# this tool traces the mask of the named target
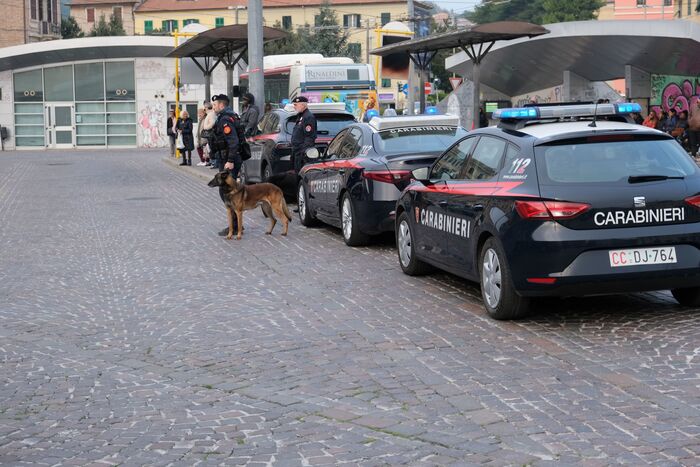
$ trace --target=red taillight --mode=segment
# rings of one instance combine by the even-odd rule
[[[393,171],[385,170],[387,171],[369,171],[365,170],[362,174],[364,178],[382,182],[387,183],[396,183],[400,181],[405,179],[409,179],[410,175],[410,171],[397,170]]]
[[[581,203],[552,201],[515,201],[515,207],[520,216],[525,219],[560,220],[573,218],[590,209],[590,204]]]
[[[700,195],[696,195],[691,197],[685,198],[685,202],[689,204],[698,208],[700,208]]]
[[[555,283],[556,282],[556,278],[527,278],[526,281],[530,283],[536,284],[551,285]]]

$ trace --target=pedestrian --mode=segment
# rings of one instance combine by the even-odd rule
[[[203,124],[206,117],[206,109],[203,107],[198,109],[198,123],[197,127],[196,148],[200,161],[196,166],[205,166],[207,159],[206,155],[205,150],[207,144],[207,140],[202,137]]]
[[[270,102],[266,102],[264,106],[264,114],[263,116],[269,113],[273,110],[272,104]]]
[[[651,109],[648,115],[644,121],[643,120],[643,125],[650,128],[656,128],[659,122],[658,118],[656,114],[655,110]]]
[[[184,147],[182,150],[183,156],[183,160],[180,166],[191,165],[191,154],[194,149],[193,122],[186,110],[183,110],[177,124],[177,130],[181,136]]]
[[[678,142],[687,150],[691,150],[688,146],[688,129],[689,125],[688,120],[688,115],[687,111],[683,110],[679,114],[676,125],[676,127],[672,130],[671,135],[675,137]]]
[[[244,135],[247,137],[253,137],[257,132],[257,126],[260,116],[259,108],[255,104],[255,97],[250,93],[245,93],[241,99],[242,104],[241,123],[244,128]]]
[[[636,124],[641,125],[642,125],[644,120],[640,113],[631,113],[630,115]]]
[[[690,108],[690,116],[688,120],[688,130],[690,149],[691,155],[694,157],[700,157],[700,100],[697,100]]]
[[[479,128],[485,128],[489,126],[489,120],[486,114],[486,112],[484,106],[481,106],[479,110]]]
[[[204,107],[206,112],[206,116],[201,125],[202,126],[201,135],[202,140],[206,140],[205,150],[206,158],[206,165],[213,169],[217,169],[217,153],[213,148],[213,130],[217,116],[215,110],[214,112],[212,102],[205,102]]]
[[[242,160],[239,151],[239,143],[238,132],[236,128],[235,114],[229,106],[229,100],[227,95],[223,94],[212,96],[213,105],[213,109],[216,113],[217,118],[212,133],[212,138],[210,143],[212,150],[217,151],[218,155],[218,166],[220,171],[229,171],[233,177],[237,178],[242,164]],[[219,236],[224,236],[228,235],[228,226],[219,231]],[[225,201],[223,187],[220,187],[220,198]],[[237,219],[234,215],[234,231],[237,231]]]
[[[675,108],[671,108],[668,112],[668,118],[666,121],[665,127],[661,130],[667,133],[670,134],[676,126],[678,118],[677,117],[677,112]]]
[[[666,125],[667,127],[669,117],[668,112],[667,112],[663,110],[662,109],[658,124],[656,128],[657,129],[661,131],[665,131]]]
[[[317,134],[317,124],[316,119],[312,112],[308,109],[308,99],[304,96],[297,96],[292,101],[294,108],[297,113],[296,120],[292,133],[291,141],[294,170],[298,178],[305,161],[305,151],[310,148],[314,147]]]
[[[169,139],[170,147],[170,153],[171,157],[175,157],[176,142],[177,138],[177,134],[174,129],[175,125],[175,112],[171,110],[168,115],[169,115],[166,124],[166,133]]]

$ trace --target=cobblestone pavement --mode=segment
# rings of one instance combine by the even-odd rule
[[[519,322],[496,322],[485,317],[476,286],[446,274],[413,279],[401,273],[390,240],[357,250],[345,247],[337,229],[305,229],[295,218],[288,238],[264,235],[265,222],[259,211],[247,215],[244,240],[227,242],[214,233],[225,225],[225,214],[215,189],[183,170],[164,163],[160,151],[1,153],[0,158],[0,464],[5,465],[314,465],[325,464],[378,465],[607,465],[612,464],[697,465],[700,452],[700,312],[681,308],[665,293],[543,302],[534,318]]]

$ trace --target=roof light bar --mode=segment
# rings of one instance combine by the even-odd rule
[[[459,117],[454,115],[415,115],[413,116],[381,117],[374,117],[369,121],[369,125],[378,131],[382,131],[391,129],[413,127],[420,127],[443,126],[455,127],[459,125]]]
[[[618,104],[596,104],[570,105],[515,108],[496,109],[491,116],[495,119],[506,120],[530,120],[571,117],[590,117],[596,115],[600,116],[607,115],[625,115],[637,112],[641,112],[641,106],[636,103],[622,103]]]

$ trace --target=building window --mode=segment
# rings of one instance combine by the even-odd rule
[[[224,25],[224,18],[222,17],[218,17],[216,18],[215,19],[215,27],[223,27]]]
[[[664,0],[664,6],[672,6],[672,0]]]
[[[195,23],[199,23],[199,19],[187,19],[183,20],[183,26],[187,26],[189,24]]]
[[[361,19],[361,15],[357,14],[349,14],[347,15],[343,15],[343,26],[346,28],[359,28],[360,26]]]
[[[381,25],[383,26],[390,22],[391,20],[391,13],[381,13]]]
[[[314,26],[317,27],[321,26],[321,24],[320,15],[314,15]]]
[[[122,7],[118,6],[114,6],[116,7],[113,7],[113,12],[112,14],[114,18],[119,18],[117,19],[122,20],[123,19],[122,14]]]
[[[351,56],[360,58],[361,54],[361,43],[349,43],[348,46],[348,51]]]
[[[144,30],[147,35],[153,31],[153,21],[151,20],[147,20],[145,21],[144,22]]]
[[[37,0],[31,0],[30,4],[31,14],[31,19],[36,20],[37,18]]]
[[[282,19],[282,25],[283,29],[287,30],[291,30],[292,28],[292,17],[290,16],[283,16]]]
[[[44,21],[45,20],[44,11],[44,4],[43,0],[38,0],[38,18],[40,21]]]
[[[165,32],[173,32],[178,30],[178,21],[176,20],[163,20],[162,23],[162,30]]]
[[[387,88],[391,87],[391,79],[383,78],[382,78],[381,82],[381,86],[385,88]]]
[[[636,3],[638,7],[641,6],[646,6],[646,0],[637,0]]]
[[[95,9],[93,8],[86,8],[86,12],[87,22],[90,23],[94,23],[95,21]]]

